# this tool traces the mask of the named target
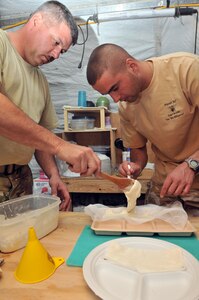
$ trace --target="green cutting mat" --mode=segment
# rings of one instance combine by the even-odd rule
[[[86,225],[83,230],[66,262],[67,266],[73,266],[82,267],[84,260],[86,257],[91,251],[93,249],[99,245],[110,240],[111,240],[123,237],[129,237],[126,235],[114,236],[110,236],[96,235],[89,225]],[[161,236],[155,234],[151,237],[173,243],[183,248],[189,252],[199,260],[199,240],[193,235],[189,237],[159,237]]]

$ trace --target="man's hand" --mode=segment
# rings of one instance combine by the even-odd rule
[[[79,173],[82,175],[89,176],[93,174],[96,174],[100,172],[101,164],[100,160],[91,148],[78,145],[74,144],[64,141],[62,141],[58,147],[56,154],[58,158],[62,160],[67,162],[70,166],[69,169],[73,172]]]
[[[64,184],[61,179],[58,175],[56,176],[51,176],[53,177],[49,178],[49,182],[51,189],[51,194],[55,196],[58,196],[62,202],[61,202],[60,206],[60,210],[62,211],[66,211],[70,210],[71,206],[71,200],[70,195],[67,189],[65,184]]]
[[[186,162],[183,162],[174,169],[166,178],[160,192],[160,197],[162,198],[166,195],[172,195],[176,196],[181,195],[185,195],[189,193],[192,184],[195,176],[194,171],[189,168]]]
[[[140,148],[131,149],[131,162],[125,161],[119,165],[119,173],[120,171],[121,175],[125,176],[125,177],[129,175],[136,179],[138,177],[145,166],[147,162],[148,158],[147,154],[147,150],[146,146],[144,146]]]
[[[141,168],[139,164],[137,163],[125,161],[124,162],[120,164],[119,169],[120,174],[126,177],[129,175],[133,177],[133,178],[137,178],[139,175],[142,169]]]

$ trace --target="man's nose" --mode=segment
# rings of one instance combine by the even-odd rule
[[[120,101],[120,96],[117,94],[113,92],[111,92],[110,95],[116,104],[117,103]]]
[[[58,59],[60,55],[62,48],[61,47],[57,47],[55,48],[54,48],[51,54],[51,55],[54,59]]]

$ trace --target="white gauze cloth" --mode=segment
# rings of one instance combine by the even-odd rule
[[[129,268],[133,270],[141,273],[156,272],[169,272],[180,271],[185,269],[185,261],[182,249],[176,247],[172,247],[164,249],[146,249],[121,245],[117,242],[113,241],[108,247],[104,258],[108,260],[121,266]]]

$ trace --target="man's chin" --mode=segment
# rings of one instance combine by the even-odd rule
[[[128,98],[128,100],[126,101],[133,103],[138,103],[140,99],[140,93],[139,95],[132,97],[132,96]]]
[[[123,100],[119,100],[123,102],[134,103],[138,101],[138,98],[132,98],[130,97]]]

